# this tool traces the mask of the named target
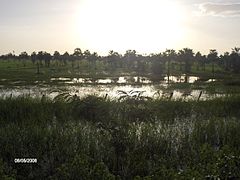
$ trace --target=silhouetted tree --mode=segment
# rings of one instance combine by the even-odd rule
[[[5,55],[4,58],[5,59],[9,60],[13,60],[17,58],[16,57],[15,54],[11,53],[9,53]]]
[[[42,62],[44,59],[44,52],[43,51],[39,51],[37,55],[37,59],[39,64],[42,66],[43,65]]]
[[[223,63],[221,63],[223,68],[224,68],[225,71],[230,71],[231,67],[231,63],[230,54],[229,52],[225,52],[224,54],[220,56],[221,62]]]
[[[90,64],[93,68],[94,73],[96,70],[96,61],[97,61],[99,57],[97,53],[98,52],[92,52],[94,53],[90,54],[89,59]]]
[[[55,51],[53,55],[53,60],[54,60],[59,63],[56,64],[62,64],[61,61],[61,56],[59,52],[57,51]]]
[[[21,52],[19,56],[19,60],[23,62],[23,65],[25,68],[26,64],[26,60],[28,60],[28,56],[29,57],[27,53],[28,52]]]
[[[196,69],[198,72],[199,70],[199,69],[201,65],[202,58],[202,54],[199,52],[198,51],[195,55]]]
[[[85,50],[83,54],[84,58],[84,59],[89,60],[89,58],[91,54],[92,53],[88,50]]]
[[[138,75],[139,76],[142,74],[144,74],[146,70],[147,59],[143,56],[142,55],[138,55],[136,59],[136,67],[135,68]]]
[[[165,66],[162,55],[161,53],[157,54],[152,54],[150,55],[151,65],[151,70],[154,75],[159,75],[163,74],[164,70],[165,70]]]
[[[168,79],[167,77],[168,81],[168,85],[169,83],[170,78],[169,80],[170,74],[170,66],[171,62],[175,60],[177,55],[175,50],[171,49],[167,49],[164,53],[163,51],[163,58],[166,59],[164,62],[167,62],[167,75]]]
[[[136,62],[137,55],[135,50],[127,50],[124,55],[123,59],[125,60],[126,68],[131,69],[133,69],[134,65],[135,60]]]
[[[179,51],[179,55],[180,59],[184,62],[184,71],[186,74],[190,72],[191,72],[191,68],[193,61],[193,54],[194,56],[193,50],[188,48],[185,48]]]
[[[51,54],[46,52],[44,52],[43,56],[45,64],[46,67],[50,67],[50,62],[52,58]]]
[[[70,60],[70,56],[68,52],[66,52],[61,56],[62,58],[62,62],[63,60],[64,65],[67,65],[67,61]]]
[[[231,53],[230,56],[231,66],[234,73],[239,73],[240,71],[240,48],[234,47],[236,48],[233,48]]]
[[[37,60],[37,56],[36,52],[33,52],[31,55],[31,60],[34,65]]]
[[[120,62],[121,60],[121,55],[119,53],[115,52],[112,50],[110,51],[109,52],[109,53],[106,59],[107,59],[108,66],[110,67],[110,71],[112,71],[112,72],[116,70],[118,66],[119,63],[122,63]]]
[[[73,54],[74,58],[73,58],[72,62],[74,61],[76,60],[78,63],[78,70],[80,67],[80,61],[83,57],[83,54],[80,48],[76,48],[75,50],[74,48],[74,53]],[[72,68],[73,66],[73,62],[72,64]]]
[[[216,50],[215,49],[211,49],[207,57],[209,61],[212,65],[212,69],[213,79],[215,76],[215,64],[218,59],[218,54]]]

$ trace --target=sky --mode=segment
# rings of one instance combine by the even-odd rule
[[[117,0],[0,0],[0,54],[6,54],[12,52],[18,54],[24,51],[30,53],[34,51],[46,51],[52,53],[56,50],[63,54],[66,51],[73,53],[74,49],[78,47],[84,50],[88,49],[92,52],[96,52],[101,55],[107,55],[110,50],[113,50],[122,53],[129,49],[133,49],[142,54],[157,53],[170,49],[178,50],[187,47],[207,55],[210,49],[216,49],[220,54],[230,50],[234,47],[240,47],[240,0],[231,0],[227,1],[219,0]]]

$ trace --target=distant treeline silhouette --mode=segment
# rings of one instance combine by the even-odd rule
[[[44,51],[34,52],[30,55],[26,52],[23,52],[18,55],[11,53],[4,55],[0,55],[0,60],[7,60],[11,59],[21,61],[31,60],[38,68],[42,66],[50,67],[52,63],[54,63],[60,66],[64,66],[71,62],[73,68],[75,67],[79,67],[82,60],[87,61],[90,65],[94,67],[96,66],[96,62],[100,61],[106,63],[112,71],[118,68],[125,68],[132,69],[140,73],[144,72],[150,67],[152,74],[161,74],[166,71],[169,75],[170,68],[172,70],[177,69],[185,73],[191,72],[192,67],[195,66],[197,71],[198,70],[206,71],[206,65],[210,66],[213,74],[215,73],[216,66],[220,67],[225,71],[236,73],[240,73],[240,48],[234,47],[231,52],[226,52],[220,55],[215,49],[211,49],[207,55],[202,55],[200,52],[194,53],[192,49],[188,48],[184,48],[178,51],[172,49],[168,49],[164,52],[146,55],[139,54],[134,50],[127,50],[124,55],[121,54],[112,50],[111,50],[107,56],[101,56],[94,52],[92,53],[88,50],[83,51],[79,48],[74,49],[74,51],[71,55],[67,52],[61,54],[56,50],[52,56],[50,53]]]

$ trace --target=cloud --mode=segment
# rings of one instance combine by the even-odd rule
[[[207,2],[209,3],[203,3],[198,5],[198,12],[196,12],[197,15],[202,16],[206,15],[209,16],[209,15],[212,16],[229,17],[240,17],[240,3],[233,3],[229,4],[223,3],[213,3]]]

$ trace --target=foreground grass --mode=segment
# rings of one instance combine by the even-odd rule
[[[193,101],[185,102],[180,100],[170,101],[165,99],[151,100],[145,100],[128,98],[122,101],[113,101],[93,96],[89,96],[82,99],[71,97],[67,101],[63,100],[34,99],[27,97],[0,99],[0,179],[121,179],[227,179],[240,179],[240,111],[240,96],[234,96],[204,101]],[[37,164],[14,164],[14,158],[31,157],[39,159]]]

